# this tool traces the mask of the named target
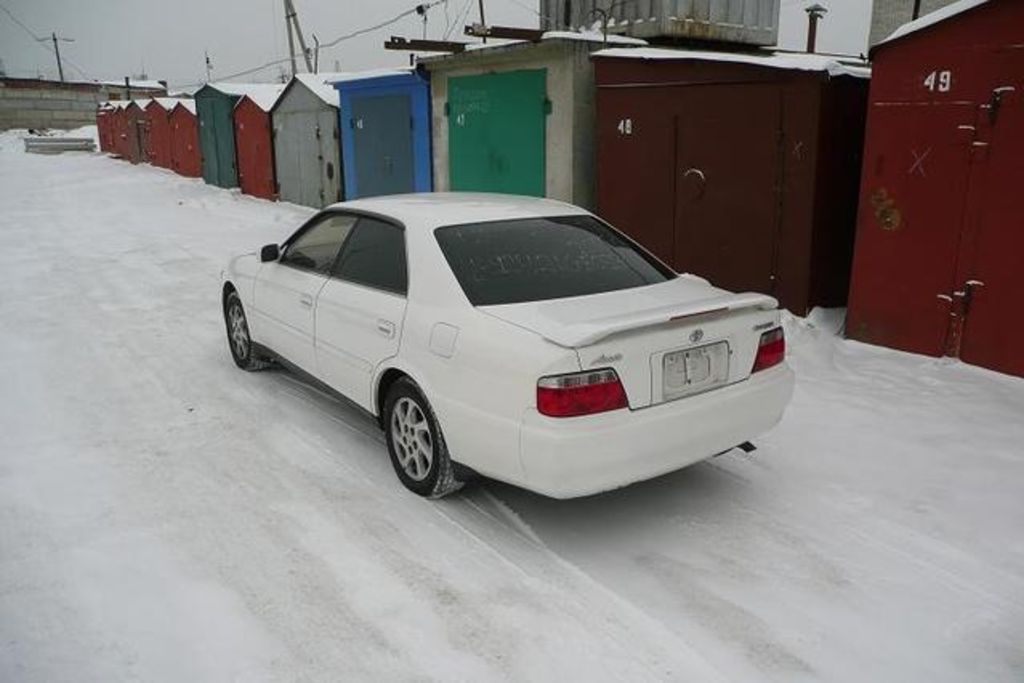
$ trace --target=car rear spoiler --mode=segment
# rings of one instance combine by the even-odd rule
[[[727,293],[685,301],[680,301],[638,310],[624,310],[629,305],[624,300],[621,313],[593,317],[579,315],[579,311],[564,310],[560,304],[569,300],[563,300],[548,309],[542,301],[539,305],[496,307],[488,311],[503,319],[535,332],[552,343],[569,348],[577,348],[590,345],[614,334],[668,323],[693,317],[751,309],[774,310],[779,304],[772,296],[749,292],[736,294]]]

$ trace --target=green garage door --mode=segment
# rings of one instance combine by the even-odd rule
[[[545,196],[545,122],[547,110],[546,85],[546,69],[539,69],[453,78],[449,79],[449,159],[451,190],[484,191],[540,196]]]

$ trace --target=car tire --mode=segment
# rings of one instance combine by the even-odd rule
[[[384,430],[389,455],[397,476],[404,486],[418,495],[434,499],[440,498],[459,490],[464,484],[457,479],[440,426],[430,405],[414,382],[404,377],[397,380],[389,389],[384,405]]]
[[[269,361],[259,356],[254,348],[250,335],[245,312],[237,292],[231,291],[225,299],[224,304],[224,315],[229,349],[235,363],[238,367],[248,371],[255,371],[263,369],[270,365]]]

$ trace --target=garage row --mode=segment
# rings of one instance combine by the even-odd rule
[[[860,60],[758,49],[734,52],[655,47],[621,37],[611,46],[563,33],[417,60],[415,67],[354,73],[298,74],[287,85],[208,83],[188,99],[112,102],[100,107],[97,117],[101,149],[136,163],[146,162],[252,195],[320,207],[345,199],[417,191],[488,191],[550,197],[591,208],[681,272],[694,272],[729,290],[766,292],[798,316],[817,306],[848,306],[847,333],[850,338],[933,356],[951,356],[1024,377],[1023,318],[1002,313],[1024,296],[1024,233],[1019,193],[1009,186],[1024,176],[1024,117],[1021,104],[1024,58],[1014,31],[1024,23],[1024,3],[991,0],[911,21],[872,50],[872,68]]]

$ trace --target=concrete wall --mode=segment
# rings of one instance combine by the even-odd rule
[[[432,139],[434,186],[436,191],[450,190],[448,129],[449,120],[445,113],[445,104],[448,98],[448,78],[525,69],[547,69],[547,96],[553,107],[546,121],[546,196],[594,209],[594,89],[593,68],[589,58],[590,50],[600,46],[579,41],[550,41],[537,44],[519,44],[491,49],[483,49],[443,58],[423,61],[431,77]]]
[[[0,130],[15,128],[47,128],[70,129],[94,123],[97,104],[106,100],[119,98],[119,88],[95,84],[64,84],[56,82],[10,79],[0,79]],[[132,90],[132,97],[139,98],[154,95],[165,95],[165,91],[159,92]]]
[[[873,46],[885,38],[903,24],[912,20],[912,15],[914,0],[874,0],[873,5],[869,45]],[[921,16],[950,4],[955,0],[921,0]]]

